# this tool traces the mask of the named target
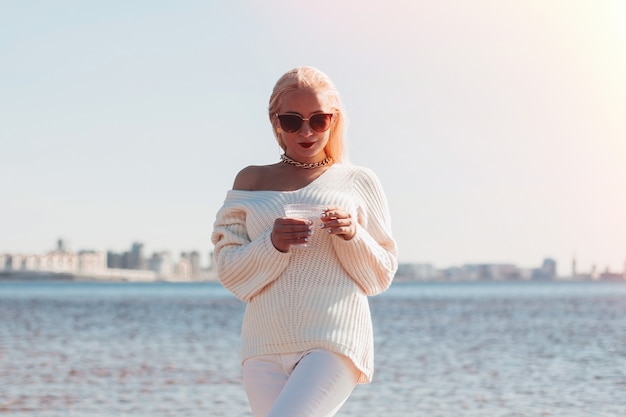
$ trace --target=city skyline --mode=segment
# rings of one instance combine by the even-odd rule
[[[418,280],[508,280],[582,279],[587,280],[610,279],[626,279],[626,260],[622,269],[614,269],[593,264],[589,270],[579,269],[576,257],[572,258],[569,264],[558,267],[558,262],[549,257],[544,257],[542,265],[519,265],[515,262],[494,262],[482,261],[457,264],[437,265],[430,262],[401,262],[397,276],[400,281],[407,278]],[[18,253],[0,252],[0,257],[3,261],[0,265],[0,271],[34,270],[26,264],[28,258],[58,253],[84,254],[91,255],[96,254],[107,255],[98,262],[113,270],[143,270],[155,272],[155,278],[176,276],[178,266],[182,261],[189,270],[185,273],[187,278],[199,278],[202,271],[211,273],[210,278],[217,279],[211,251],[203,255],[197,250],[179,252],[179,258],[172,256],[172,252],[167,250],[155,251],[148,255],[143,242],[133,242],[122,252],[93,248],[87,249],[81,248],[73,250],[65,239],[57,239],[55,248],[42,253],[26,252]],[[7,264],[7,258],[16,257],[22,263],[21,267]],[[93,261],[90,257],[87,272],[93,272]],[[204,274],[203,279],[209,279],[209,275]]]
[[[349,119],[348,146],[352,163],[370,168],[378,175],[387,195],[400,261],[453,265],[482,262],[533,265],[548,255],[563,267],[576,258],[579,270],[622,270],[626,256],[626,117],[626,2],[619,0],[565,0],[509,2],[446,0],[437,1],[337,2],[321,0],[315,6],[283,0],[228,2],[123,2],[81,2],[65,8],[56,2],[21,1],[4,4],[0,16],[0,53],[4,59],[0,71],[0,179],[0,252],[44,251],[61,235],[77,247],[122,251],[132,241],[145,241],[147,251],[171,250],[175,254],[195,247],[202,255],[211,251],[212,222],[238,171],[246,166],[277,163],[280,155],[266,112],[272,87],[282,73],[298,65],[314,65],[329,74],[341,92]]]
[[[51,277],[45,274],[60,274],[82,279],[144,281],[166,280],[171,281],[192,281],[215,280],[215,276],[210,258],[205,268],[201,266],[200,253],[196,251],[182,252],[177,260],[167,251],[155,252],[150,256],[145,256],[143,243],[133,242],[128,250],[121,253],[110,251],[79,249],[75,251],[71,249],[63,239],[58,239],[55,249],[41,253],[0,253],[0,272],[7,274],[36,274]]]

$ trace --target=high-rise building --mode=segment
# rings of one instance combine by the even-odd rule
[[[162,252],[154,253],[148,261],[148,269],[155,272],[159,276],[170,276],[173,272],[173,266],[170,253],[166,251]]]
[[[111,251],[107,251],[107,267],[113,269],[119,269],[123,268],[123,255]]]
[[[196,251],[192,251],[189,255],[189,259],[191,266],[191,273],[192,277],[196,277],[200,275],[200,254]]]
[[[57,242],[57,252],[63,253],[68,252],[68,248],[66,242],[62,239],[58,239]]]
[[[144,246],[142,243],[136,242],[132,244],[132,245],[128,260],[128,266],[127,264],[128,269],[134,269],[141,270],[146,269],[146,261],[143,254]]]
[[[207,268],[205,268],[209,271],[213,271],[215,266],[214,263],[214,252],[212,251],[208,253],[208,257]]]

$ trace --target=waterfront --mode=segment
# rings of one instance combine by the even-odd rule
[[[394,284],[387,293],[371,299],[376,335],[376,372],[373,385],[359,386],[339,416],[473,416],[477,417],[594,416],[618,417],[626,414],[626,283],[523,283],[507,282],[503,283],[428,283]],[[239,328],[244,306],[217,284],[205,283],[174,284],[169,283],[1,282],[0,293],[0,415],[45,417],[68,416],[250,416],[239,373]]]

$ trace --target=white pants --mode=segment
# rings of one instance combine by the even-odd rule
[[[359,372],[352,362],[347,357],[324,350],[316,349],[307,352],[256,356],[246,360],[243,365],[243,379],[252,411],[254,417],[333,417],[350,395],[357,384]]]

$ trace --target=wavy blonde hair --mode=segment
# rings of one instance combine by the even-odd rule
[[[269,101],[269,117],[273,127],[274,134],[280,147],[286,151],[286,146],[282,140],[275,115],[278,113],[283,97],[289,93],[301,89],[312,89],[319,93],[324,95],[330,100],[331,110],[334,113],[330,129],[328,142],[324,150],[327,156],[330,156],[334,161],[338,162],[347,161],[347,156],[345,139],[347,124],[347,118],[343,110],[343,106],[340,98],[339,93],[334,84],[326,74],[316,68],[304,66],[295,68],[287,72],[276,82]]]

